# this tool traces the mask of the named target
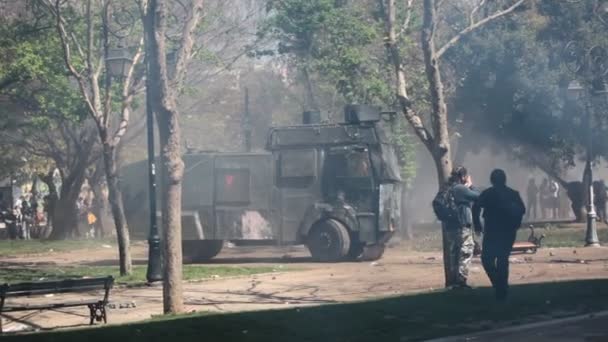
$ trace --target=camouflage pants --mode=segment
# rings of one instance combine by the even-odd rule
[[[446,286],[457,285],[466,285],[470,264],[473,256],[474,248],[473,230],[469,227],[463,227],[458,229],[449,229],[445,231],[445,237],[447,241],[447,249],[445,252],[446,263],[447,267],[446,274]]]

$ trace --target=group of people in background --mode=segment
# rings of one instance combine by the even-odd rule
[[[48,205],[45,197],[41,202],[39,197],[31,193],[20,196],[12,205],[4,203],[0,203],[0,218],[5,224],[9,239],[22,239],[27,240],[40,235],[40,226],[46,225]]]
[[[540,186],[537,186],[534,178],[530,178],[526,191],[527,199],[526,206],[528,210],[525,218],[529,220],[540,219],[565,219],[570,217],[570,207],[566,189],[561,188],[557,181],[548,178],[544,178]],[[596,214],[597,220],[608,224],[607,210],[608,196],[608,190],[603,180],[597,180],[592,183],[593,197],[593,202]]]
[[[45,227],[49,232],[52,225],[52,217],[51,213],[53,209],[49,196],[43,197],[42,201],[35,194],[27,193],[17,198],[12,206],[4,202],[0,202],[0,222],[4,222],[7,234],[5,238],[27,240],[40,237],[44,234]],[[78,225],[79,235],[89,238],[101,236],[101,232],[97,228],[95,224],[98,219],[93,213],[91,202],[80,197],[76,204],[78,219]]]
[[[561,197],[565,196],[564,192],[556,181],[545,177],[539,187],[537,185],[535,179],[531,178],[529,181],[526,191],[527,197],[527,207],[528,209],[526,217],[528,219],[557,219],[563,216]]]

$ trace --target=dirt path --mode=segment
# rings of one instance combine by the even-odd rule
[[[268,247],[238,247],[225,249],[213,264],[230,265],[274,265],[278,270],[282,267],[298,268],[296,271],[228,279],[216,279],[203,282],[185,284],[184,293],[187,310],[222,312],[281,308],[353,301],[425,291],[443,287],[442,262],[439,253],[425,253],[407,252],[397,247],[389,249],[383,259],[377,262],[326,264],[312,263],[304,249],[297,247],[274,248]],[[543,282],[573,279],[608,278],[608,248],[542,249],[536,255],[519,255],[512,258],[511,283]],[[120,323],[137,321],[162,313],[162,300],[160,286],[139,288],[118,288],[113,290],[111,299],[117,308],[109,309],[109,323]],[[61,253],[5,259],[0,259],[0,265],[4,263],[30,265],[50,264],[63,265],[86,264],[116,264],[115,251],[109,249],[89,253],[81,252]],[[11,315],[37,327],[48,328],[86,324],[88,316],[86,307],[71,310],[49,311]],[[474,286],[485,286],[490,285],[477,258],[471,269],[470,283]],[[144,245],[137,245],[132,252],[137,263],[145,263],[146,250]],[[5,329],[19,329],[20,324],[12,322],[5,325]],[[128,303],[136,303],[136,308],[119,308]]]

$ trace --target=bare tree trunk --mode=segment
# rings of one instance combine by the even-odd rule
[[[162,220],[164,246],[163,250],[164,272],[163,277],[165,284],[164,289],[164,312],[183,312],[182,284],[181,205],[181,186],[183,175],[183,162],[181,158],[178,116],[176,110],[170,106],[165,106],[165,114],[158,115],[159,125],[159,137],[162,148],[161,155],[161,172],[162,178],[161,191],[164,195],[161,206],[163,215]]]
[[[49,170],[48,174],[40,174],[39,178],[47,185],[49,193],[48,196],[44,202],[44,209],[47,215],[46,220],[46,229],[44,237],[47,237],[50,233],[53,226],[54,212],[59,198],[57,189],[53,180],[53,176],[55,168],[54,167]]]
[[[103,146],[104,168],[106,172],[106,177],[108,189],[108,197],[112,214],[114,221],[116,230],[119,253],[120,273],[122,276],[131,274],[132,270],[132,263],[130,253],[130,241],[127,223],[124,211],[124,207],[117,174],[116,159],[116,147],[106,142]]]
[[[78,212],[76,204],[80,194],[81,189],[85,179],[85,171],[83,170],[77,174],[67,178],[62,182],[60,195],[51,213],[49,213],[52,217],[53,227],[49,239],[54,240],[60,240],[80,236],[80,232],[78,229]]]
[[[96,237],[103,237],[107,236],[109,232],[109,228],[106,222],[106,214],[105,210],[106,206],[106,199],[104,195],[104,188],[102,183],[98,181],[96,182],[92,182],[91,186],[94,197],[92,203],[92,210],[97,219],[94,225],[96,233]]]
[[[166,43],[167,7],[166,0],[149,0],[147,6],[143,20],[144,24],[146,52],[148,67],[147,92],[152,98],[150,102],[158,122],[161,151],[161,197],[163,245],[163,305],[165,313],[183,312],[182,273],[181,217],[181,186],[184,169],[184,165],[181,156],[179,116],[176,104],[176,99],[184,79],[186,70],[186,66],[191,57],[193,42],[192,37],[199,21],[203,5],[203,0],[193,0],[189,14],[182,31],[181,44],[178,50],[175,72],[171,80],[168,75],[166,56]]]
[[[431,152],[436,166],[438,185],[440,187],[447,183],[452,167],[452,163],[450,157],[450,146],[448,128],[447,107],[445,102],[439,60],[436,54],[435,42],[436,14],[436,7],[435,0],[424,0],[423,28],[422,29],[421,40],[425,65],[425,72],[429,85],[429,91],[431,102],[431,120],[435,143],[434,150]],[[450,276],[457,273],[450,268],[459,266],[450,264],[449,246],[450,242],[447,238],[446,227],[442,224],[442,239],[445,282],[446,288],[452,285],[457,281]]]
[[[98,136],[102,144],[103,157],[109,193],[109,200],[117,234],[121,275],[131,274],[131,260],[129,252],[129,234],[124,212],[123,204],[118,182],[116,148],[127,129],[130,112],[130,106],[137,86],[132,84],[135,67],[141,57],[141,43],[127,72],[122,88],[121,115],[115,132],[111,136],[109,133],[113,128],[111,116],[114,111],[112,107],[112,77],[105,62],[109,58],[110,44],[110,25],[113,9],[111,1],[95,2],[91,0],[86,1],[86,11],[84,15],[84,22],[86,26],[86,48],[82,49],[80,45],[75,49],[84,61],[83,66],[73,62],[72,55],[73,50],[71,46],[77,34],[64,18],[62,14],[63,9],[71,7],[66,2],[46,0],[45,5],[56,20],[56,28],[62,45],[64,62],[71,76],[76,80],[89,114],[96,124]],[[96,40],[96,33],[99,29],[95,11],[98,7],[101,11],[101,36]],[[97,59],[98,50],[103,52],[103,58]],[[100,79],[104,80],[104,89],[100,87]],[[100,77],[105,70],[105,77]],[[96,47],[97,42],[100,46]]]
[[[447,106],[445,102],[442,79],[440,69],[440,63],[436,53],[435,40],[435,29],[437,24],[435,0],[424,0],[424,6],[423,27],[421,36],[421,40],[425,65],[425,72],[429,85],[429,93],[431,100],[431,120],[434,137],[435,146],[432,152],[437,170],[439,187],[446,183],[449,177],[452,167],[450,156],[450,146],[448,128]]]
[[[582,181],[574,181],[567,183],[566,188],[568,197],[571,202],[571,207],[572,211],[575,216],[575,220],[580,223],[585,222],[587,210],[585,205],[587,201],[586,200],[588,190]]]
[[[311,77],[307,66],[302,67],[302,75],[304,79],[306,89],[305,91],[306,95],[305,102],[306,110],[318,110],[318,105],[317,105],[315,96]]]

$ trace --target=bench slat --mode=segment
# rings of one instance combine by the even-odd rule
[[[64,288],[48,289],[26,290],[22,290],[16,291],[10,290],[6,292],[6,296],[9,297],[35,296],[48,294],[61,293],[75,293],[92,292],[106,289],[105,286],[86,286],[88,287]]]
[[[51,309],[65,307],[73,307],[99,303],[99,300],[91,300],[87,301],[62,302],[55,303],[41,304],[27,304],[19,305],[15,304],[11,305],[5,305],[1,312],[10,312],[25,311],[47,309]]]
[[[107,287],[111,287],[113,281],[113,277],[106,277],[102,278],[70,279],[55,281],[35,282],[12,284],[5,284],[0,290],[0,292],[8,296],[18,296],[37,295],[57,293],[80,292],[105,289]]]

